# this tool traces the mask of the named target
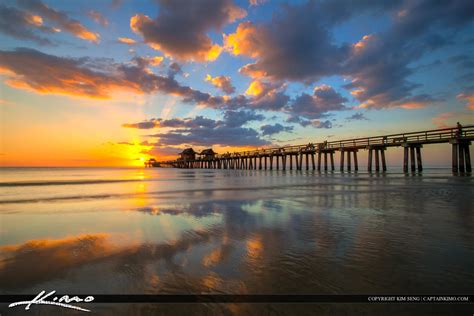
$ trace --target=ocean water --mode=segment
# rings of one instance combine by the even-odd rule
[[[427,170],[420,174],[321,173],[310,171],[275,171],[136,168],[2,168],[0,172],[0,294],[35,294],[43,290],[79,294],[402,294],[474,294],[474,244],[473,179],[468,176],[454,176],[446,169]],[[461,306],[430,305],[290,304],[91,304],[91,309],[98,314],[186,314],[262,315],[387,313],[448,314]],[[34,306],[28,313],[42,315],[67,314],[71,311],[55,307]],[[1,305],[1,314],[26,312]]]

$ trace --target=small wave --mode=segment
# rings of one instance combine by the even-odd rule
[[[106,179],[104,180],[69,180],[47,181],[29,181],[7,182],[0,182],[0,187],[13,187],[34,186],[42,186],[65,185],[73,185],[96,184],[111,183],[126,182],[149,181],[145,179]]]
[[[0,204],[34,203],[41,202],[49,202],[73,200],[87,200],[111,198],[127,198],[137,196],[143,196],[151,198],[159,195],[174,194],[185,194],[201,192],[205,192],[234,191],[232,192],[241,191],[272,190],[285,189],[301,187],[312,187],[312,184],[298,184],[294,185],[279,185],[269,186],[247,187],[230,187],[218,188],[196,189],[173,190],[155,191],[150,191],[145,193],[122,193],[102,194],[80,195],[74,195],[54,197],[48,197],[30,198],[22,199],[0,200]]]

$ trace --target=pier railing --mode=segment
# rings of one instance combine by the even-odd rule
[[[326,141],[318,143],[314,143],[276,147],[257,149],[256,150],[227,153],[217,155],[217,158],[228,158],[254,156],[274,155],[314,151],[330,149],[335,150],[340,150],[356,148],[361,149],[370,146],[376,146],[381,145],[389,147],[396,146],[401,146],[406,143],[438,143],[449,142],[449,140],[459,138],[474,139],[474,125],[463,126],[461,130],[456,127],[431,130],[403,133],[392,134],[332,141]]]
[[[198,158],[191,160],[178,159],[173,161],[164,161],[159,164],[185,168],[212,168],[235,169],[257,169],[258,162],[258,169],[267,169],[267,157],[269,161],[270,171],[273,167],[273,159],[276,158],[276,167],[278,171],[281,162],[284,171],[287,165],[287,157],[289,157],[289,168],[293,168],[293,156],[297,169],[301,170],[303,163],[303,156],[307,157],[305,167],[309,170],[309,157],[311,157],[312,167],[316,170],[315,155],[317,153],[317,169],[321,170],[322,157],[324,160],[324,169],[328,171],[328,155],[331,163],[331,170],[335,170],[334,155],[336,151],[340,151],[340,168],[342,172],[346,168],[349,172],[352,168],[351,161],[353,155],[355,170],[358,170],[357,150],[364,149],[369,151],[368,170],[372,171],[372,162],[374,157],[376,171],[380,170],[379,165],[382,164],[382,171],[386,171],[385,151],[387,147],[404,147],[404,171],[408,171],[409,161],[412,170],[422,170],[421,149],[424,145],[439,143],[451,143],[453,148],[453,171],[471,171],[469,146],[474,137],[474,125],[466,125],[439,129],[356,138],[295,145],[257,149],[253,150],[219,154],[209,157]],[[347,155],[347,160],[343,157]],[[264,162],[263,168],[262,158]]]

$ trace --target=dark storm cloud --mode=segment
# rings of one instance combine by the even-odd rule
[[[250,22],[241,23],[235,32],[225,37],[226,48],[236,55],[244,55],[255,58],[255,62],[241,68],[241,72],[255,78],[267,78],[275,80],[289,80],[307,82],[313,82],[324,76],[335,75],[343,75],[353,80],[346,87],[363,106],[379,108],[397,107],[414,108],[422,107],[441,100],[435,97],[427,95],[421,95],[416,91],[423,86],[410,82],[409,78],[414,72],[410,65],[427,53],[452,43],[452,36],[474,20],[474,2],[469,0],[441,1],[418,0],[414,1],[365,1],[311,1],[303,5],[286,6],[269,21],[262,24],[254,24]],[[392,23],[386,31],[374,34],[368,34],[356,44],[334,44],[331,34],[334,27],[347,21],[351,18],[362,14],[383,14],[391,17]]]
[[[277,123],[273,125],[265,125],[261,126],[260,130],[262,131],[262,135],[265,136],[269,136],[282,132],[289,132],[293,131],[294,128],[291,126],[284,126],[278,123]]]
[[[264,25],[255,25],[251,22],[240,23],[235,33],[225,37],[225,46],[236,55],[246,55],[258,59],[255,63],[247,65],[241,69],[242,73],[258,78],[263,76],[270,78],[313,82],[324,76],[339,72],[341,63],[349,52],[348,47],[334,45],[329,30],[321,21],[321,13],[315,2],[310,2],[306,4],[293,6],[287,5],[274,15],[271,21]]]
[[[155,48],[161,50],[166,54],[182,60],[195,60],[199,61],[208,60],[214,60],[219,55],[221,48],[217,45],[212,43],[211,39],[207,34],[208,31],[215,30],[219,31],[225,25],[245,16],[247,12],[233,4],[232,0],[177,0],[171,1],[163,0],[159,0],[159,15],[154,19],[142,14],[137,14],[131,18],[130,23],[132,30],[141,35],[146,43]]]
[[[224,119],[226,126],[231,127],[237,127],[242,126],[247,123],[251,121],[260,121],[264,120],[264,116],[260,114],[256,114],[255,112],[250,110],[246,110],[236,111],[229,110],[224,113]]]
[[[287,112],[293,116],[302,117],[308,119],[318,119],[327,116],[328,112],[335,111],[349,110],[344,104],[348,100],[331,87],[326,85],[315,87],[313,95],[311,95],[304,93],[297,97],[290,105],[287,109]]]
[[[346,64],[345,73],[354,79],[346,88],[354,89],[353,94],[363,105],[368,107],[383,108],[398,106],[409,108],[419,108],[440,100],[432,96],[414,94],[414,90],[422,86],[411,82],[407,79],[414,71],[409,65],[427,53],[450,43],[450,39],[455,32],[474,19],[474,5],[473,1],[459,0],[449,2],[421,0],[419,1],[406,1],[393,12],[393,25],[384,33],[367,36],[354,46],[351,55]]]

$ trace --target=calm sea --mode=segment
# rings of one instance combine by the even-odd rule
[[[61,293],[130,294],[185,294],[208,293],[255,294],[474,294],[474,242],[473,181],[471,177],[452,176],[449,170],[427,170],[421,175],[349,173],[318,173],[303,171],[200,170],[116,168],[2,168],[0,172],[0,294],[28,294],[56,290]],[[416,308],[418,313],[449,315],[454,306],[436,305],[414,305],[316,304],[297,305],[285,304],[195,304],[186,305],[164,304],[91,304],[91,309],[97,314],[187,314],[262,315],[387,313],[410,314]],[[28,314],[53,315],[69,314],[68,310],[56,307],[33,306]],[[26,312],[1,305],[0,313],[4,314]]]

